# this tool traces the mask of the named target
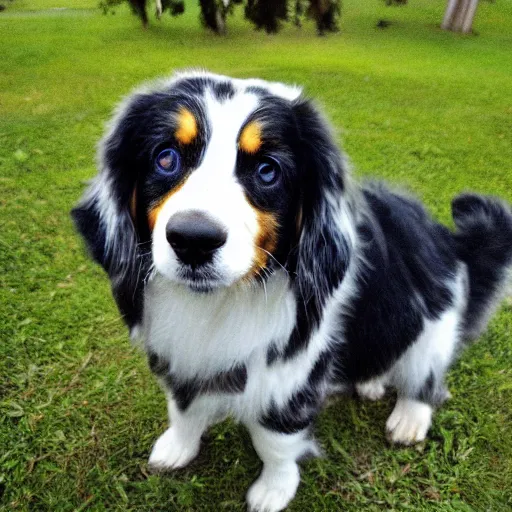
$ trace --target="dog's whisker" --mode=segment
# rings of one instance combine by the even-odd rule
[[[256,246],[257,248],[261,250],[265,253],[276,263],[284,270],[286,274],[289,274],[288,270],[267,250],[259,246]]]

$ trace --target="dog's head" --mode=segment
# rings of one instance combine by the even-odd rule
[[[256,80],[237,80],[205,73],[183,74],[131,95],[120,107],[99,147],[99,173],[81,203],[73,212],[74,219],[95,258],[110,274],[116,299],[129,324],[136,323],[140,310],[143,280],[150,266],[170,281],[199,292],[264,279],[277,268],[284,267],[313,289],[324,287],[338,270],[334,266],[346,261],[347,244],[346,207],[343,203],[345,172],[340,154],[322,117],[309,101],[303,98],[299,88]]]

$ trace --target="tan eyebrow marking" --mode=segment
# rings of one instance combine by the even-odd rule
[[[253,121],[245,126],[239,138],[239,148],[243,151],[247,153],[252,154],[256,153],[260,148],[262,144],[261,133],[261,127],[260,123],[256,121]]]
[[[190,144],[196,137],[198,133],[197,121],[193,114],[189,110],[182,106],[178,114],[178,127],[175,132],[175,136],[177,140],[181,143],[185,145]]]

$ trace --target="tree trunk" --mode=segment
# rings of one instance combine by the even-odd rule
[[[446,30],[467,33],[471,32],[472,24],[475,15],[479,0],[448,0],[448,2],[443,21],[441,27]]]
[[[333,32],[338,32],[338,25],[337,20],[340,14],[341,6],[340,8],[341,0],[309,0],[308,14],[316,21],[318,35],[324,35],[326,31]]]
[[[472,28],[472,24],[476,11],[478,4],[478,0],[470,0],[469,5],[467,9],[466,16],[462,26],[462,31],[463,33],[467,33],[471,32]]]
[[[217,3],[216,0],[198,0],[201,8],[201,18],[203,25],[218,34],[225,34],[225,13],[222,6]]]

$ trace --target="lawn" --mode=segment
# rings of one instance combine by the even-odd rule
[[[151,12],[151,25],[146,32],[125,7],[106,17],[95,7],[98,0],[2,0],[8,8],[0,14],[0,297],[2,309],[0,352],[0,510],[242,511],[245,491],[261,467],[244,429],[228,422],[210,429],[200,456],[188,469],[166,476],[149,476],[146,463],[151,445],[166,427],[165,402],[139,349],[132,347],[109,293],[109,285],[101,270],[88,260],[70,222],[69,211],[94,171],[94,146],[116,101],[138,83],[186,66],[202,66],[218,72],[299,83],[325,107],[360,177],[372,175],[393,181],[419,195],[437,218],[450,225],[449,206],[452,196],[467,188],[512,199],[512,1],[481,2],[474,27],[479,35],[463,36],[442,32],[438,27],[446,3],[442,0],[413,0],[405,8],[387,8],[378,0],[344,0],[341,34],[318,39],[311,24],[270,37],[253,31],[239,13],[228,22],[229,34],[221,39],[200,29],[195,1],[185,16],[176,19],[166,16],[158,23]],[[437,511],[503,511],[512,509],[512,302],[508,299],[485,335],[465,352],[448,379],[453,398],[437,414],[429,440],[416,448],[392,449],[383,436],[385,420],[392,407],[391,398],[371,405],[345,398],[330,404],[317,423],[317,433],[327,457],[304,463],[303,480],[290,511],[363,511],[392,510]],[[394,22],[385,31],[374,27],[381,17]]]

